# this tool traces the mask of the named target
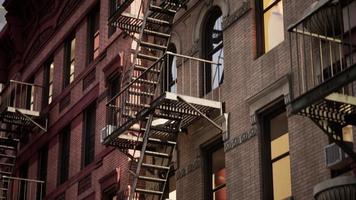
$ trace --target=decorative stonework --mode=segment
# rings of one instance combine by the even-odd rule
[[[230,141],[225,142],[224,147],[224,151],[227,152],[235,148],[245,142],[246,142],[252,138],[257,135],[258,130],[257,126],[253,126],[250,130],[241,134],[233,139],[229,140]]]
[[[176,180],[178,180],[186,176],[191,173],[200,168],[201,162],[200,157],[195,158],[197,159],[192,160],[189,164],[184,167],[177,170],[176,175]]]
[[[187,51],[186,55],[192,56],[199,52],[200,42],[199,40],[195,40],[192,45],[190,49]]]
[[[224,19],[222,23],[223,30],[225,30],[226,29],[236,21],[246,14],[251,8],[250,0],[246,0],[242,3],[244,4],[233,13],[225,18]]]

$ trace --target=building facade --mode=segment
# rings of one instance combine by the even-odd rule
[[[0,71],[2,116],[1,131],[2,146],[11,146],[17,158],[1,157],[2,164],[14,164],[13,168],[1,168],[11,174],[2,174],[2,195],[9,199],[165,199],[176,200],[309,199],[317,198],[316,185],[329,179],[354,176],[354,151],[348,145],[356,136],[353,126],[353,79],[353,72],[343,72],[355,68],[355,1],[306,0],[302,1],[284,0],[192,0],[188,1],[74,0],[59,1],[53,0],[30,1],[4,0],[7,22],[0,34]],[[326,165],[326,146],[335,143],[351,155],[336,167]],[[7,148],[0,154],[7,154],[12,150]],[[11,117],[12,122],[6,121],[8,112]],[[351,181],[351,188],[355,188],[356,183]],[[332,96],[337,90],[341,95]]]

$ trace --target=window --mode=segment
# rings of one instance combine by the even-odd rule
[[[104,190],[102,196],[102,200],[115,200],[119,199],[117,197],[117,187],[114,185],[108,188],[109,189]]]
[[[45,85],[44,94],[44,105],[47,105],[51,103],[53,98],[53,86],[54,66],[53,59],[49,59],[45,64],[44,69],[44,81]]]
[[[91,163],[94,159],[95,143],[95,134],[96,112],[96,108],[95,104],[91,104],[84,112],[84,116],[83,139],[83,143],[82,141],[83,146],[82,167],[84,167]]]
[[[67,87],[70,83],[72,83],[74,79],[75,65],[75,50],[76,40],[73,34],[65,43],[64,48],[64,68],[63,73],[64,71],[63,82],[63,88]]]
[[[205,21],[203,28],[203,56],[205,59],[213,61],[214,64],[205,64],[203,67],[203,87],[202,89],[204,95],[208,93],[219,86],[223,81],[224,59],[223,41],[222,18],[222,13],[219,7],[214,7],[209,13]]]
[[[60,134],[59,137],[59,166],[58,181],[59,185],[63,183],[68,180],[69,171],[69,162],[70,142],[70,126],[69,126],[65,128],[64,128]]]
[[[121,4],[121,1],[123,0],[109,0],[109,18],[114,14],[116,10]],[[114,26],[109,25],[108,34],[109,38],[114,33],[116,32],[116,27]]]
[[[268,111],[262,118],[263,125],[262,142],[263,185],[263,195],[264,199],[273,200],[279,200],[288,198],[292,196],[291,187],[290,155],[289,154],[289,141],[288,124],[286,112],[284,106],[276,109],[275,108]]]
[[[35,89],[33,85],[31,84],[34,84],[34,77],[32,77],[26,82],[30,84],[25,86],[26,90],[26,109],[30,110],[34,110],[34,101]]]
[[[48,146],[46,145],[40,149],[38,156],[38,173],[37,171],[38,176],[38,180],[45,181],[45,183],[43,184],[41,189],[41,185],[38,185],[36,199],[39,200],[43,199],[45,197],[46,191],[47,172],[48,156]]]
[[[261,0],[257,2],[256,8],[258,9],[256,13],[258,13],[257,19],[258,39],[257,37],[258,43],[258,54],[261,55],[271,50],[272,49],[284,40],[284,33],[283,10],[283,0]]]
[[[27,185],[25,181],[19,181],[20,187],[19,185],[20,189],[19,191],[20,193],[18,196],[20,200],[24,200],[26,199],[26,195],[28,191],[28,189],[26,185]],[[20,166],[19,170],[19,174],[20,178],[26,179],[28,178],[28,174],[29,164],[30,163],[26,162]]]
[[[90,14],[88,18],[88,44],[88,63],[90,63],[98,57],[99,53],[99,34],[100,36],[99,28],[100,10],[99,6],[96,6],[96,7]]]
[[[207,200],[226,200],[227,198],[226,186],[225,165],[225,154],[223,148],[223,143],[221,138],[211,145],[205,150],[205,160],[207,168],[206,169],[205,183],[206,187],[206,191],[205,195]]]
[[[108,100],[109,101],[117,95],[120,91],[120,78],[119,74],[115,74],[115,75],[108,79]],[[115,107],[111,107],[111,109],[109,109],[107,114],[108,124],[111,125],[116,125],[117,121],[117,112],[115,109]]]
[[[165,66],[163,79],[163,87],[164,91],[167,91],[175,93],[177,92],[177,57],[173,55],[170,55],[166,58],[168,58],[167,63]],[[173,53],[177,53],[177,51],[175,45],[171,43],[168,47],[168,51]]]

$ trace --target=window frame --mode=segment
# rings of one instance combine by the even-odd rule
[[[264,34],[265,30],[264,23],[264,16],[266,12],[267,12],[279,3],[282,2],[283,5],[283,0],[276,0],[264,9],[263,6],[264,0],[257,0],[256,3],[256,24],[257,24],[256,28],[257,34],[256,33],[257,39],[257,57],[261,56],[266,53],[268,53],[265,50],[265,39]],[[283,23],[284,21],[284,14],[283,16]],[[272,47],[269,51],[273,49]]]
[[[87,166],[93,162],[94,161],[95,151],[95,136],[96,122],[95,124],[96,118],[96,106],[95,102],[91,104],[84,110],[83,115],[83,122],[82,143],[82,162],[81,167],[83,168]]]
[[[100,4],[97,4],[92,10],[88,16],[88,20],[87,41],[87,64],[89,64],[95,60],[97,60],[96,59],[100,53]],[[97,36],[99,41],[97,49],[96,47],[95,49],[95,40]],[[98,53],[98,55],[96,57],[95,54],[96,50]]]
[[[287,152],[283,153],[280,155],[272,159],[271,154],[271,140],[270,123],[273,118],[285,112],[287,112],[285,103],[284,103],[283,99],[278,99],[276,103],[260,111],[259,112],[259,116],[261,131],[260,138],[261,160],[261,165],[262,177],[261,181],[262,189],[262,200],[274,200],[273,179],[273,163],[274,163],[288,156],[290,157],[290,146]],[[288,117],[286,115],[287,119],[288,121]],[[292,193],[290,197],[292,197]],[[287,126],[288,129],[288,123]],[[292,181],[292,176],[291,179]]]
[[[227,185],[227,182],[224,183],[213,189],[212,176],[212,163],[213,159],[212,157],[213,153],[219,150],[224,148],[224,144],[222,139],[220,136],[218,139],[214,140],[214,141],[203,148],[204,167],[203,171],[204,175],[204,199],[209,200],[213,200],[214,198],[213,199],[214,192],[215,192],[225,187],[226,189]],[[225,169],[226,167],[226,161],[225,163]]]
[[[55,66],[54,65],[54,61],[53,57],[51,57],[44,63],[43,68],[44,76],[43,81],[45,84],[44,83],[43,94],[43,99],[42,103],[43,107],[45,107],[51,104],[53,100],[53,83]],[[51,65],[53,65],[53,71],[51,71]],[[50,94],[50,92],[52,89],[52,94]],[[52,77],[52,81],[51,78],[51,76]],[[52,76],[51,75],[52,72]]]
[[[75,69],[76,45],[76,39],[75,34],[71,34],[67,39],[65,42],[64,47],[64,59],[63,78],[63,89],[65,88],[73,82],[75,75]],[[74,52],[72,52],[72,47],[71,49],[72,43],[73,41],[74,43]],[[72,73],[71,68],[72,63],[74,63],[74,68]],[[72,57],[73,54],[73,59]]]
[[[57,185],[60,185],[64,183],[68,180],[69,176],[69,170],[70,150],[71,132],[71,128],[69,124],[68,126],[62,129],[59,135],[59,145],[58,164],[58,174]]]
[[[212,36],[215,24],[218,19],[223,16],[223,14],[221,8],[217,6],[213,6],[207,13],[204,20],[202,28],[202,57],[207,60],[213,60],[212,56],[217,52],[221,50],[223,50],[224,45],[223,44],[223,29],[221,30],[222,32],[221,44],[214,48],[213,45],[213,40]],[[213,84],[212,79],[211,81],[212,75],[211,64],[206,64],[201,66],[201,74],[202,80],[200,81],[202,86],[201,85],[200,91],[201,89],[201,94],[199,95],[203,96],[213,91]],[[222,77],[218,84],[219,84],[219,86],[223,83],[224,75],[222,75]],[[224,73],[224,71],[221,72]]]
[[[42,185],[42,191],[40,187],[37,187],[36,195],[36,199],[39,200],[44,198],[46,194],[46,188],[47,178],[48,172],[47,174],[48,164],[48,145],[44,145],[38,152],[38,163],[37,176],[39,180],[44,181],[44,182]]]

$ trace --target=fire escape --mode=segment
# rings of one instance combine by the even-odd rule
[[[178,0],[142,1],[137,15],[133,15],[127,12],[134,0],[122,1],[117,7],[116,11],[109,20],[110,25],[118,27],[133,39],[135,49],[132,54],[131,60],[124,72],[121,91],[107,103],[107,125],[102,131],[102,143],[108,146],[113,146],[125,153],[130,160],[129,179],[129,190],[127,195],[131,200],[146,199],[163,199],[166,185],[172,165],[178,133],[185,129],[197,120],[206,120],[223,133],[227,131],[227,123],[221,125],[212,120],[213,117],[224,116],[222,103],[220,101],[220,90],[216,89],[208,94],[202,84],[207,80],[201,80],[201,74],[205,74],[204,70],[210,68],[212,72],[219,73],[219,64],[210,61],[178,54],[167,51],[174,18],[178,11],[186,6],[187,0]],[[168,75],[172,73],[168,68],[173,65],[179,66],[176,88],[174,90]]]
[[[356,124],[356,59],[356,0],[319,0],[312,5],[305,13],[303,17],[294,24],[289,27],[291,39],[291,55],[292,61],[293,83],[297,88],[294,88],[294,92],[291,103],[291,113],[301,115],[309,118],[326,133],[330,141],[336,144],[356,162],[356,154],[353,150],[352,145],[345,141],[343,133],[344,128]]]
[[[36,191],[41,189],[43,182],[35,180],[25,179],[27,177],[15,177],[14,170],[15,169],[17,152],[21,143],[26,142],[31,132],[46,132],[46,128],[40,125],[41,119],[38,105],[35,101],[40,93],[42,87],[33,84],[12,80],[10,80],[9,84],[1,90],[0,107],[0,199],[15,199],[19,198],[24,199],[29,199],[35,196],[28,198],[28,193],[36,194]],[[37,195],[42,195],[42,193],[38,193]]]

